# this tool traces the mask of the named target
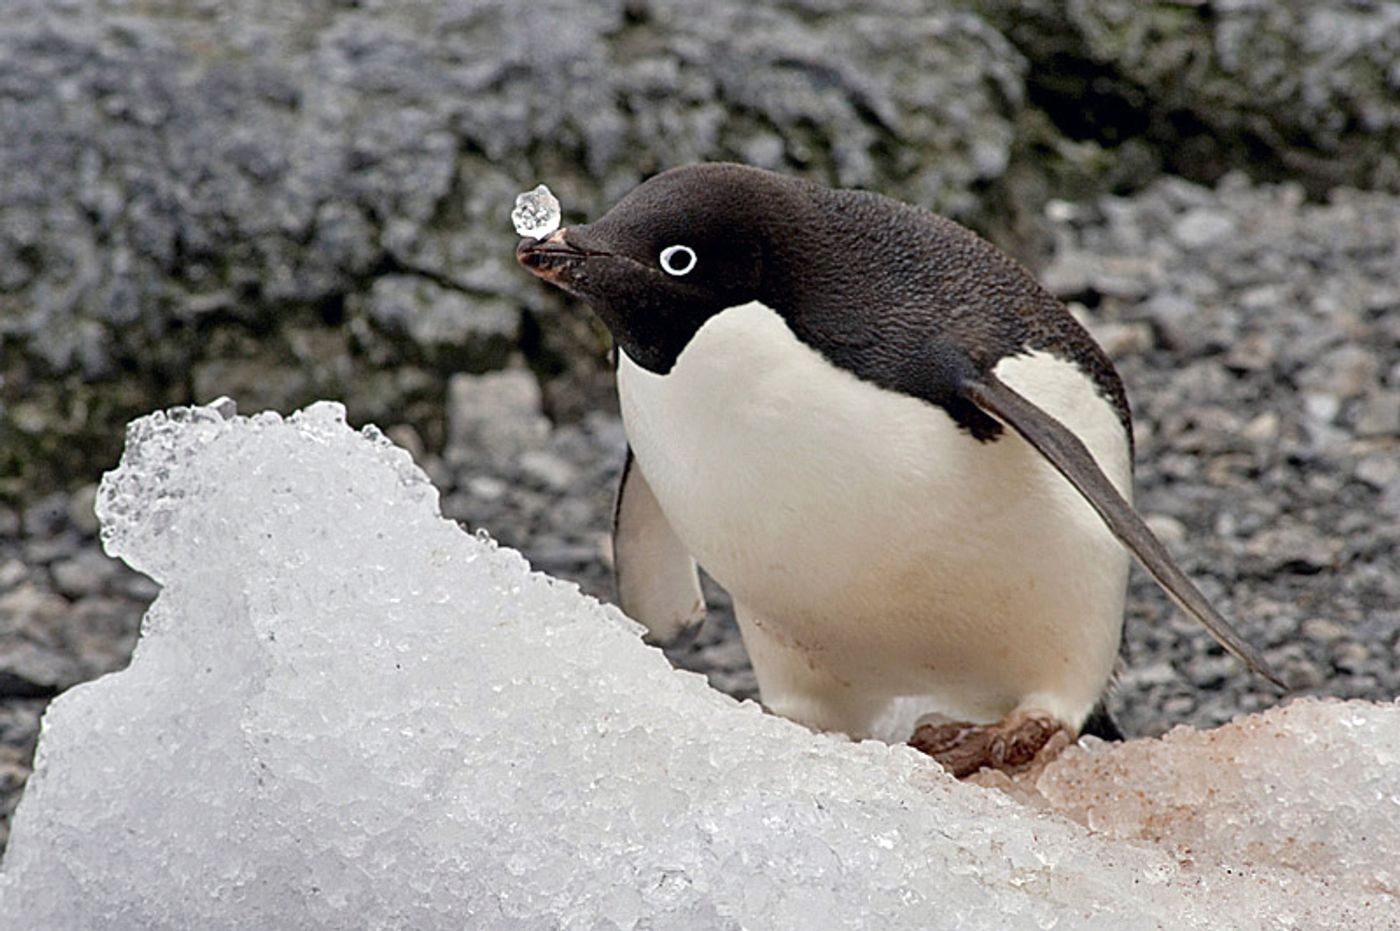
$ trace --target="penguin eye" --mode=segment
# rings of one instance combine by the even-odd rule
[[[694,268],[697,262],[697,256],[694,250],[684,245],[672,245],[663,249],[660,254],[659,259],[662,269],[670,275],[678,277],[686,275]]]

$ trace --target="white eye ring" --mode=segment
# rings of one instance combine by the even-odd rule
[[[697,256],[694,250],[684,245],[671,245],[662,250],[659,257],[660,264],[664,271],[673,276],[679,277],[688,274],[695,266],[697,262]]]

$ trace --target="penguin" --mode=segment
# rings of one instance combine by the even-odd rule
[[[1130,555],[1231,653],[1277,684],[1265,661],[1213,608],[1132,508],[1132,419],[1122,382],[1107,356],[1064,307],[1017,262],[969,230],[930,211],[870,192],[836,189],[739,164],[709,163],[671,169],[643,182],[598,220],[518,243],[516,258],[527,271],[589,304],[615,340],[617,389],[628,447],[614,518],[614,561],[619,605],[664,645],[704,618],[699,566],[729,592],[765,709],[818,730],[866,738],[894,700],[912,700],[928,711],[909,740],[960,777],[988,767],[1016,773],[1084,733],[1116,734],[1102,706],[1120,648]]]

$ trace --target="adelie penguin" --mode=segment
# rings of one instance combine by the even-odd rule
[[[630,449],[616,506],[614,552],[620,605],[664,643],[704,618],[697,564],[729,591],[766,708],[812,727],[862,737],[895,697],[918,697],[931,715],[910,740],[960,776],[986,765],[1014,771],[1085,730],[1112,731],[1099,703],[1113,672],[1121,635],[1130,554],[1231,652],[1275,683],[1263,660],[1208,603],[1133,509],[1130,412],[1118,374],[1084,328],[1015,261],[953,221],[872,193],[835,189],[739,165],[708,164],[672,169],[641,184],[598,221],[520,242],[516,258],[533,274],[588,302],[615,337],[620,405]]]

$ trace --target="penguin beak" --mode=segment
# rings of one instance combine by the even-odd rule
[[[527,238],[521,240],[516,249],[516,257],[521,266],[537,277],[560,286],[566,286],[575,272],[588,257],[601,254],[578,248],[566,239],[568,228],[561,228],[543,240]]]

